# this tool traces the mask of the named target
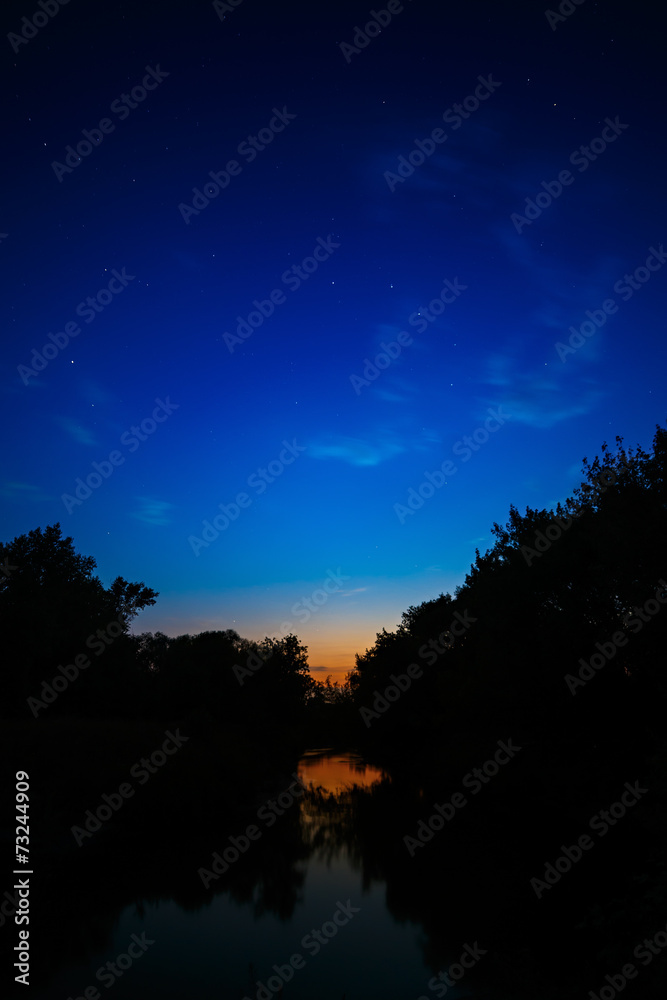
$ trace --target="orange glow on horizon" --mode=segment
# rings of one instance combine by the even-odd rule
[[[338,628],[326,635],[319,631],[316,638],[304,637],[302,641],[308,648],[308,661],[312,676],[319,681],[324,681],[329,674],[333,682],[343,683],[347,674],[355,667],[357,653],[362,654],[375,643],[376,632],[372,628],[362,629],[358,626],[345,632]]]

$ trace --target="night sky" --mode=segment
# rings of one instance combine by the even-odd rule
[[[3,5],[4,184],[1,208],[4,451],[0,483],[4,540],[58,520],[81,554],[95,556],[105,586],[118,574],[159,590],[158,602],[135,620],[134,630],[178,633],[230,628],[251,639],[295,632],[307,646],[314,675],[341,678],[383,627],[394,630],[404,610],[461,584],[478,548],[491,547],[493,521],[506,522],[509,506],[551,507],[580,483],[581,462],[617,436],[650,449],[655,424],[665,421],[664,91],[658,6],[566,1],[547,15],[544,3],[299,3],[237,2],[90,3],[23,0]]]

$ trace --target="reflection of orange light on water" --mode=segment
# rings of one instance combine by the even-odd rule
[[[301,759],[298,766],[298,776],[307,785],[321,786],[328,792],[336,792],[356,784],[362,787],[368,787],[383,778],[384,772],[379,768],[366,764],[351,754],[329,754],[325,753],[306,757]]]

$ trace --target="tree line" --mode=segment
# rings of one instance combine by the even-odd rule
[[[643,755],[660,737],[666,694],[662,652],[667,630],[667,490],[666,479],[667,429],[657,426],[652,450],[626,449],[618,436],[614,452],[604,443],[601,456],[583,462],[583,482],[554,510],[510,507],[508,523],[493,525],[494,546],[482,554],[479,550],[463,583],[453,591],[407,609],[395,631],[380,631],[373,646],[359,655],[344,684],[317,683],[308,670],[307,649],[296,635],[252,641],[229,629],[169,637],[160,632],[133,634],[129,630],[139,611],[154,604],[159,595],[147,585],[117,578],[106,588],[95,574],[95,559],[79,555],[58,524],[36,529],[0,546],[0,618],[5,652],[1,686],[4,717],[22,719],[70,716],[145,719],[180,719],[201,714],[217,725],[243,725],[267,738],[355,743],[399,756],[435,746],[444,751],[462,738],[479,742],[515,731],[538,735],[552,729],[577,734],[588,744]]]

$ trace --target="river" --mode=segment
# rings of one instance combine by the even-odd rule
[[[149,882],[154,886],[110,917],[113,878],[122,881],[122,869],[99,884],[99,914],[82,912],[70,958],[62,963],[46,990],[32,997],[97,1000],[113,988],[113,1000],[142,998],[214,1000],[407,1000],[493,996],[478,980],[484,965],[483,943],[468,939],[442,914],[447,904],[423,878],[424,869],[412,869],[401,838],[400,807],[390,777],[352,752],[336,753],[323,749],[307,752],[282,788],[263,800],[251,821],[219,835],[216,843],[200,848],[185,865],[178,855],[159,857]],[[441,853],[428,844],[435,865]],[[433,980],[438,973],[448,973],[452,979]]]

